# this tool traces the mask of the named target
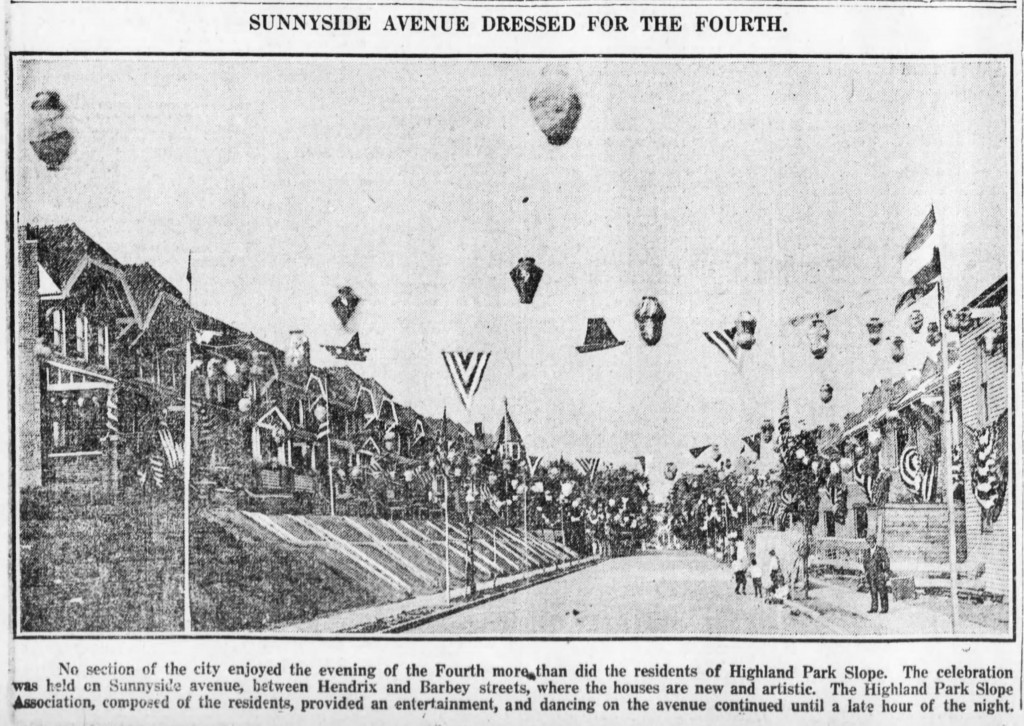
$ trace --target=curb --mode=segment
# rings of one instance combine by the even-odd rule
[[[383,634],[401,633],[499,599],[504,597],[582,570],[597,564],[603,560],[595,559],[590,559],[574,566],[556,570],[541,576],[496,592],[491,591],[473,600],[446,607],[419,617],[406,620],[376,632]]]

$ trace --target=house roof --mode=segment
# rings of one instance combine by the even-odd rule
[[[161,293],[173,296],[179,300],[184,301],[182,293],[148,263],[124,265],[124,269],[128,284],[141,310],[148,312],[160,297]]]
[[[122,268],[121,263],[74,224],[40,226],[33,228],[33,233],[38,241],[39,264],[45,270],[51,281],[62,289],[79,265],[84,257],[89,258],[115,268]]]
[[[504,414],[499,424],[496,436],[496,444],[500,446],[511,443],[522,444],[523,440],[513,420],[510,415],[506,401]]]

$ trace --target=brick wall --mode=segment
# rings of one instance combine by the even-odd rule
[[[38,241],[30,238],[27,227],[21,226],[17,230],[15,290],[15,380],[16,384],[15,419],[17,448],[16,479],[21,487],[39,486],[42,482],[40,440],[40,400],[41,392],[39,366],[35,351],[39,327],[38,322]]]

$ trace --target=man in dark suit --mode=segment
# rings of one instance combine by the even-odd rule
[[[868,546],[864,553],[863,564],[866,579],[871,596],[871,605],[869,613],[880,612],[884,614],[888,612],[888,600],[887,581],[890,575],[890,564],[888,554],[884,547],[878,546],[874,535],[869,535],[866,540]],[[879,611],[879,599],[881,606]]]

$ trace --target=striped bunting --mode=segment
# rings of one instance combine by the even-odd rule
[[[788,388],[784,395],[784,400],[778,421],[778,430],[780,438],[784,440],[790,435],[791,428],[789,409]]]
[[[164,475],[164,459],[158,452],[151,455],[149,463],[151,472],[152,473],[154,485],[159,489],[163,489]]]
[[[582,472],[588,479],[592,483],[596,478],[600,462],[600,458],[577,458],[576,460],[579,465]]]
[[[738,367],[739,363],[739,348],[734,341],[736,333],[735,327],[729,329],[706,331],[703,334],[706,340],[711,344],[732,364]]]
[[[901,478],[905,486],[916,496],[921,496],[922,492],[923,474],[921,468],[921,462],[919,453],[916,447],[908,444],[904,449],[900,456],[899,466]]]
[[[107,439],[111,442],[115,442],[119,440],[119,425],[117,395],[115,390],[112,388],[108,390],[106,405],[106,421]]]
[[[161,425],[158,431],[161,445],[169,468],[173,470],[182,466],[184,459],[184,453],[181,445],[174,441],[170,432],[166,425]]]
[[[443,352],[442,354],[452,382],[457,391],[464,406],[468,410],[471,406],[473,398],[478,391],[491,354],[490,352],[472,352],[468,353],[454,352]]]
[[[543,460],[543,456],[527,456],[527,467],[530,478],[534,478]]]
[[[855,460],[854,467],[854,478],[858,485],[862,487],[867,497],[869,502],[874,503],[874,489],[875,477],[865,472],[864,467],[864,459]]]
[[[921,498],[924,503],[928,503],[932,502],[934,498],[937,478],[937,468],[933,465],[929,465],[925,470],[923,474],[922,481]]]

